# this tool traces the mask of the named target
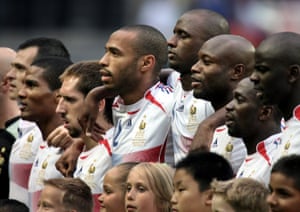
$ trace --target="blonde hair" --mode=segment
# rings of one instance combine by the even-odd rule
[[[134,167],[131,171],[138,169],[144,173],[146,178],[149,183],[151,191],[154,193],[155,197],[156,204],[160,210],[162,212],[169,212],[171,208],[171,205],[170,200],[172,196],[173,192],[173,185],[172,181],[174,173],[174,170],[166,164],[161,163],[143,162]]]
[[[110,170],[115,169],[119,170],[118,171],[118,175],[116,179],[118,185],[122,190],[125,196],[126,190],[126,183],[127,177],[131,169],[139,163],[137,162],[126,162],[117,165],[111,168]]]
[[[269,207],[266,200],[268,193],[268,189],[264,185],[257,181],[253,179],[249,178],[237,178],[232,180],[224,181],[218,181],[214,180],[211,185],[214,195],[221,195],[228,204],[232,206],[235,211],[242,212],[250,212],[254,211],[259,212],[269,212]]]

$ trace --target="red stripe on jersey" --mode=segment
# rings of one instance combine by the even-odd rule
[[[254,158],[246,158],[245,161],[246,163],[252,160]]]
[[[117,102],[111,105],[113,106],[111,107],[115,108],[119,107]]]
[[[129,153],[123,156],[122,162],[133,162],[131,161],[138,162],[164,162],[164,151],[162,151],[164,147],[165,146],[161,145],[153,148],[135,152]]]
[[[139,110],[128,112],[127,113],[127,114],[132,115],[137,113],[137,111],[138,113],[140,109],[137,109]]]
[[[156,105],[160,108],[165,112],[166,112],[161,104],[152,96],[151,91],[148,91],[145,96],[145,98],[151,102],[155,105]]]
[[[294,110],[294,116],[299,122],[300,120],[300,106],[298,105]]]
[[[257,147],[257,151],[263,156],[268,163],[270,165],[271,165],[269,155],[268,157],[267,151],[265,147],[265,143],[263,141],[259,143]]]
[[[107,139],[104,139],[100,141],[100,144],[103,144],[110,156],[112,156],[111,148],[110,147],[109,143]]]
[[[30,164],[26,164],[22,163],[23,164],[17,163],[13,163],[12,166],[13,172],[12,170],[11,176],[11,180],[17,184],[18,185],[24,188],[28,189],[29,176],[31,171],[32,166],[31,162]]]
[[[80,156],[81,161],[82,160],[86,159],[89,155],[83,155],[85,156]]]
[[[47,145],[40,145],[40,149],[44,149],[46,146]]]
[[[221,132],[225,130],[227,128],[224,126],[220,127],[219,126],[216,130],[216,132]]]

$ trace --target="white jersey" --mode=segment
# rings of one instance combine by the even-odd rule
[[[28,185],[30,197],[30,207],[31,211],[36,211],[37,204],[40,196],[41,191],[44,187],[43,181],[48,179],[55,178],[59,178],[64,176],[56,169],[55,164],[61,155],[62,152],[61,152],[60,148],[55,147],[51,146],[49,147],[46,142],[42,142],[42,144],[40,145],[32,167],[29,179],[29,185]]]
[[[73,177],[77,178],[77,177],[82,179],[91,189],[93,196],[98,197],[103,191],[103,179],[105,174],[108,169],[112,167],[111,152],[109,152],[103,144],[98,144],[98,145],[88,151],[82,152],[79,157],[77,161],[76,169],[74,173]],[[97,204],[94,204],[94,209],[96,205]],[[98,210],[95,211],[99,211],[99,207]],[[98,202],[93,202],[96,203]]]
[[[232,167],[235,174],[236,174],[239,168],[242,164],[247,155],[247,149],[244,143],[242,138],[233,137],[228,134],[228,129],[226,125],[225,125],[218,127],[214,132],[213,138],[210,147],[210,151],[218,154],[221,155],[229,161]]]
[[[39,129],[35,123],[22,120],[20,120],[18,129],[19,135],[12,147],[11,153],[10,154],[9,165],[10,183],[10,187],[9,198],[18,200],[26,204],[29,208],[29,202],[28,183],[29,177],[33,162],[37,153],[39,146],[43,141],[42,135]]]
[[[172,90],[169,86],[165,86],[159,82],[145,92],[144,98],[131,105],[124,105],[122,99],[119,97],[116,98],[112,107],[113,111],[114,124],[115,128],[114,133],[112,149],[112,153],[113,165],[119,164],[126,161],[163,162],[165,150],[164,149],[168,132],[171,124],[171,114],[174,103],[174,95]]]
[[[294,154],[300,154],[300,105],[299,105],[294,109],[293,113],[293,117],[286,122],[285,124],[285,128],[282,133],[282,144],[279,149],[276,159],[277,160],[282,157],[287,155]]]
[[[105,139],[101,140],[98,145],[87,151],[82,152],[79,156],[77,162],[76,169],[74,173],[73,177],[77,177],[82,179],[91,189],[93,195],[94,203],[94,211],[100,211],[100,204],[97,199],[99,195],[103,192],[103,179],[106,171],[112,167],[112,164],[110,144],[111,139],[108,134],[112,134],[113,128],[106,133]]]
[[[268,187],[269,183],[272,165],[274,164],[274,158],[276,154],[281,143],[281,137],[282,133],[272,135],[265,140],[258,143],[256,148],[256,152],[252,154],[247,156],[238,171],[236,176],[237,178],[244,177],[248,177],[253,178],[259,181]]]
[[[193,91],[184,91],[180,79],[180,74],[177,72],[172,72],[168,79],[168,84],[174,88],[175,98],[175,104],[174,109],[172,113],[172,121],[170,134],[168,138],[168,142],[167,149],[171,142],[173,147],[174,161],[175,165],[183,158],[184,158],[190,149],[194,136],[198,127],[199,123],[209,116],[215,112],[210,102],[202,99],[196,99],[193,95]],[[174,165],[171,158],[171,163],[170,165]],[[170,163],[170,160],[168,159],[167,163]]]

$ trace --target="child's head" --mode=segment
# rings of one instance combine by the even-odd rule
[[[133,162],[126,162],[128,163],[123,163],[116,166],[107,171],[107,172],[104,177],[103,186],[103,193],[99,198],[99,200],[101,204],[101,212],[114,212],[116,211],[121,212],[125,212],[125,203],[126,183],[127,177],[130,171],[137,163]]]
[[[170,205],[170,200],[172,195],[173,189],[172,181],[173,175],[173,169],[166,164],[156,163],[152,163],[144,162],[135,166],[130,172],[127,179],[127,189],[126,196],[125,200],[127,209],[134,208],[138,211],[149,212],[169,212],[171,208]]]
[[[50,208],[54,211],[60,212],[61,211],[68,211],[87,212],[91,212],[93,208],[93,200],[91,190],[89,186],[85,182],[78,178],[52,178],[44,181],[44,189],[42,190],[38,204],[38,211],[42,211],[46,210]]]
[[[300,210],[300,155],[292,155],[280,158],[274,165],[271,171],[270,186],[269,184],[270,189],[270,193],[267,199],[267,201],[273,211],[295,212]]]
[[[172,208],[183,212],[210,211],[211,209],[211,203],[212,193],[210,185],[213,179],[222,180],[227,180],[233,178],[233,171],[230,165],[226,159],[221,156],[211,152],[206,152],[196,151],[190,153],[176,165],[176,170],[175,175],[173,180],[174,188],[174,192],[171,200]]]
[[[268,212],[269,208],[266,200],[268,193],[268,189],[264,185],[253,179],[249,178],[237,178],[227,181],[213,181],[212,184],[213,193],[212,204],[212,212],[254,212],[252,211],[259,212]]]
[[[10,199],[1,199],[0,202],[0,212],[29,212],[29,208],[22,202],[18,201],[20,200]]]

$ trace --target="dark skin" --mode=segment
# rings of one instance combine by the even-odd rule
[[[252,154],[256,152],[256,147],[258,143],[272,135],[276,134],[281,132],[280,123],[280,114],[276,112],[274,107],[270,105],[266,105],[262,104],[261,100],[257,96],[257,92],[254,88],[254,84],[250,80],[249,78],[245,78],[239,82],[237,86],[233,93],[233,100],[229,102],[226,106],[226,124],[228,128],[228,131],[231,136],[244,138],[243,140],[247,148],[248,154]]]
[[[252,44],[242,37],[231,35],[219,35],[205,42],[199,51],[198,55],[199,59],[197,63],[192,68],[192,74],[194,93],[195,98],[202,98],[210,101],[217,112],[212,115],[199,125],[192,144],[192,149],[202,148],[208,150],[212,139],[213,133],[215,128],[225,123],[225,110],[224,106],[232,99],[232,91],[240,80],[250,74],[254,64],[254,48]]]
[[[160,78],[162,82],[166,82],[166,79],[169,73],[174,69],[180,73],[180,78],[183,90],[188,91],[192,90],[191,68],[198,60],[198,52],[205,41],[214,36],[222,34],[229,34],[229,26],[226,20],[218,14],[212,11],[200,9],[192,10],[185,13],[179,18],[173,30],[173,36],[168,40],[169,52],[169,67],[173,69],[163,70],[161,73]],[[192,149],[199,147],[207,148],[207,141],[211,140],[214,129],[224,123],[224,113],[221,111],[214,114],[205,120],[200,124],[196,133],[195,140],[192,145]],[[212,30],[211,26],[216,27]]]
[[[300,45],[300,35],[292,32],[285,32],[281,33],[278,33],[271,36],[264,40],[257,48],[255,56],[256,63],[254,72],[251,76],[251,80],[255,83],[255,87],[259,92],[265,102],[278,105],[279,109],[283,114],[285,120],[289,120],[292,116],[294,107],[300,104],[300,98],[299,94],[300,84],[300,59],[299,55]]]

